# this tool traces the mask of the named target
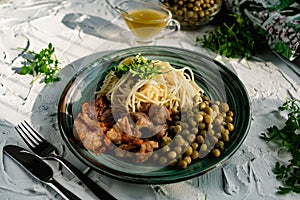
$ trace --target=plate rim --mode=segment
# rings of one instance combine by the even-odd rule
[[[107,54],[103,55],[87,64],[74,74],[70,81],[65,86],[59,100],[58,107],[57,117],[58,121],[59,130],[65,143],[71,151],[82,162],[94,170],[104,175],[123,181],[135,183],[156,184],[161,184],[172,183],[189,179],[201,175],[218,167],[224,164],[230,157],[236,153],[245,140],[248,134],[251,124],[251,117],[252,113],[250,99],[246,88],[242,81],[238,77],[231,69],[224,64],[206,55],[193,51],[181,48],[176,47],[160,46],[142,46],[137,47],[132,47],[121,49],[115,51],[111,51]],[[165,51],[170,53],[173,50],[177,51],[174,53],[183,52],[190,53],[194,55],[198,55],[209,61],[213,62],[235,78],[237,78],[236,82],[237,81],[243,92],[246,96],[247,102],[247,109],[249,118],[247,122],[247,126],[244,135],[241,140],[226,157],[224,157],[213,165],[200,172],[194,173],[188,176],[180,177],[174,177],[168,180],[154,180],[155,176],[142,176],[139,174],[131,174],[125,172],[121,174],[114,174],[108,173],[112,170],[108,169],[107,168],[108,172],[100,170],[89,162],[86,157],[82,156],[78,149],[73,146],[70,142],[61,125],[62,119],[61,113],[60,109],[62,105],[64,95],[68,90],[68,89],[75,79],[88,68],[92,66],[97,63],[102,62],[107,58],[112,58],[114,55],[114,59],[119,58],[118,54],[122,52],[124,54],[134,51],[149,49],[153,49],[154,48]],[[150,177],[151,181],[145,181],[145,179],[149,179]],[[218,160],[218,157],[213,159]]]

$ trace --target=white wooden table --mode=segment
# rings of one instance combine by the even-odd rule
[[[66,147],[59,133],[56,114],[57,105],[61,93],[66,84],[80,68],[95,58],[111,51],[130,47],[128,31],[118,14],[110,9],[103,0],[91,0],[87,1],[73,0],[54,0],[50,1],[38,0],[0,0],[0,172],[0,199],[32,200],[51,199],[60,199],[60,197],[30,176],[14,162],[1,152],[4,144],[15,144],[27,148],[14,129],[17,124],[24,120],[30,121],[45,137],[62,150]],[[137,199],[142,200],[185,199],[192,200],[207,199],[211,200],[222,199],[276,200],[283,199],[295,200],[300,198],[299,194],[289,194],[281,197],[275,193],[279,184],[271,170],[276,161],[284,159],[272,148],[259,138],[260,134],[274,124],[281,126],[284,122],[276,109],[284,102],[288,94],[300,100],[300,87],[299,68],[295,67],[294,71],[284,62],[270,51],[258,53],[259,59],[249,61],[250,69],[244,60],[227,60],[227,65],[232,68],[245,85],[249,94],[252,108],[252,123],[247,139],[234,156],[222,166],[204,175],[187,181],[166,185],[139,185],[129,184],[110,179],[92,171],[89,175],[118,199],[127,200]],[[47,85],[37,82],[31,86],[32,76],[23,76],[15,72],[17,67],[21,67],[22,58],[17,54],[21,53],[17,48],[27,48],[36,52],[46,47],[51,42],[56,49],[56,55],[60,61],[62,69],[59,74],[62,79],[58,82]],[[206,28],[196,31],[181,31],[169,37],[157,40],[157,45],[171,46],[178,47],[205,53],[201,47],[194,45],[195,37],[202,35]],[[77,179],[63,177],[57,172],[57,178],[84,199],[93,199],[92,195],[83,187],[79,185]],[[87,168],[71,153],[66,148],[64,156],[82,170]]]

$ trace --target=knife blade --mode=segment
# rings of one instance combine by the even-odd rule
[[[22,148],[14,145],[6,145],[3,149],[5,153],[6,153],[14,160],[20,165],[26,169],[29,173],[37,179],[51,187],[53,189],[65,199],[70,200],[80,200],[80,198],[78,197],[73,193],[64,187],[54,179],[53,175],[53,171],[51,167],[45,162],[37,156]]]

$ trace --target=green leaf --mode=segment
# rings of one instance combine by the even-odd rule
[[[222,24],[221,26],[217,26],[213,31],[210,31],[203,35],[202,38],[196,36],[196,44],[200,44],[203,47],[209,49],[218,54],[231,58],[246,58],[246,59],[250,58],[253,53],[255,45],[256,44],[254,38],[251,33],[250,26],[250,20],[239,15],[235,14],[228,16],[232,19],[227,22]]]
[[[124,74],[128,72],[132,73],[133,75],[142,79],[150,79],[154,78],[159,74],[161,74],[166,73],[161,71],[161,67],[156,65],[156,63],[151,60],[144,60],[142,56],[141,55],[137,55],[136,58],[133,59],[131,64],[127,65],[123,64],[118,65],[113,67],[114,72],[118,78],[121,78],[123,75]]]
[[[280,194],[286,194],[290,192],[291,190],[292,192],[292,188],[290,187],[279,187],[279,189],[277,193]]]
[[[299,106],[300,100],[295,100],[287,99],[285,103],[278,107],[278,110],[288,112],[288,118],[285,122],[284,127],[280,129],[275,125],[271,127],[267,128],[267,132],[260,135],[261,138],[268,142],[273,142],[278,145],[279,149],[283,147],[291,154],[292,158],[287,165],[281,164],[277,161],[273,169],[273,173],[275,174],[277,179],[278,179],[282,182],[283,186],[278,188],[278,194],[285,194],[290,192],[294,192],[299,193],[300,189],[300,133],[299,135],[300,127],[300,110]]]
[[[37,77],[35,77],[31,83],[35,82],[36,78],[37,78],[41,75],[45,76],[44,77],[44,81],[46,84],[60,80],[56,75],[56,74],[60,69],[58,66],[59,62],[54,54],[54,49],[53,44],[49,43],[47,48],[43,49],[38,53],[36,53],[32,51],[27,50],[26,53],[27,53],[25,59],[28,64],[22,67],[20,73],[21,75],[30,74],[34,75],[33,71],[34,72],[36,73]]]
[[[20,74],[22,75],[31,74],[32,72],[32,67],[28,66],[23,66],[21,69]]]

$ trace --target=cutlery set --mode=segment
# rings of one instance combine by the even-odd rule
[[[42,160],[47,160],[51,159],[59,162],[65,167],[74,175],[86,185],[94,195],[100,199],[106,200],[107,199],[112,200],[116,199],[110,194],[105,190],[97,184],[85,174],[68,161],[58,155],[58,149],[46,140],[34,129],[25,121],[15,128],[21,137],[24,141],[34,153],[32,153],[20,147],[13,145],[6,145],[3,150],[14,160],[28,171],[32,175],[39,180],[52,188],[65,199],[76,200],[81,199],[64,187],[53,178],[53,172],[51,167],[45,162]]]
[[[81,199],[68,190],[59,183],[53,178],[53,172],[51,168],[51,167],[38,157],[24,149],[20,147],[13,145],[8,145],[4,147],[4,151],[12,158],[32,174],[33,176],[41,181],[51,187],[65,199],[79,200]]]

